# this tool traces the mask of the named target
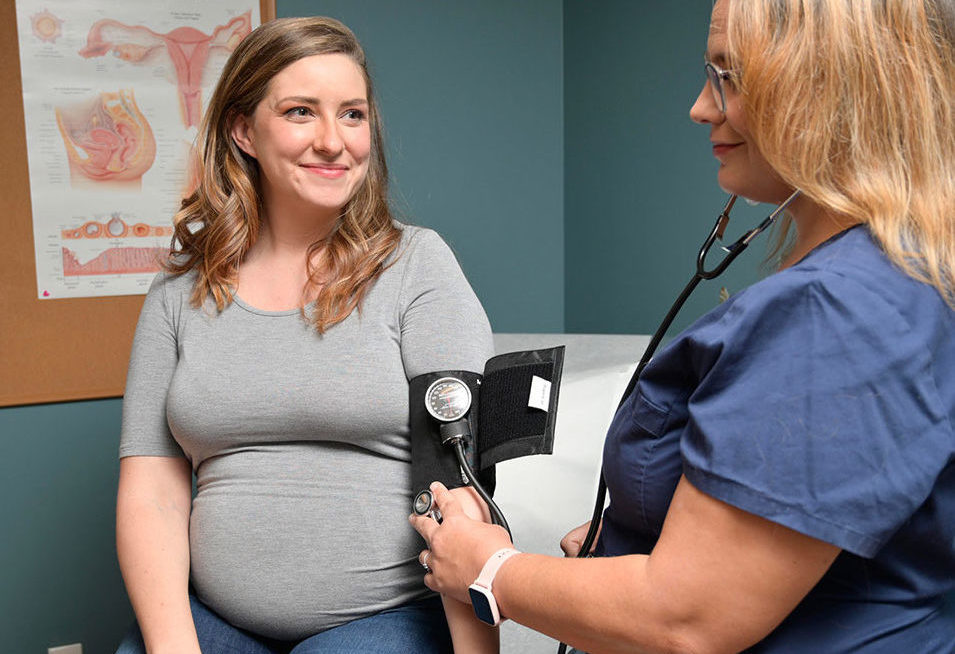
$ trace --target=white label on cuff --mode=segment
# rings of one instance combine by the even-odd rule
[[[532,408],[536,408],[546,412],[549,410],[549,406],[551,382],[536,376],[532,376],[531,385],[528,401],[528,406]]]

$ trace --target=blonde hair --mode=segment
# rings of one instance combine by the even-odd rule
[[[255,29],[237,47],[226,64],[202,122],[193,157],[194,191],[184,199],[174,219],[174,248],[166,267],[175,275],[195,270],[197,275],[190,302],[198,307],[211,295],[219,312],[232,302],[239,264],[256,239],[262,218],[259,172],[257,160],[241,151],[231,137],[231,125],[237,116],[251,116],[275,75],[299,59],[313,55],[339,53],[347,55],[360,67],[366,83],[371,141],[368,170],[364,180],[344,208],[335,228],[327,238],[311,244],[308,253],[308,281],[303,291],[303,299],[310,290],[318,290],[315,308],[308,316],[320,333],[348,316],[358,306],[400,242],[400,230],[395,226],[387,199],[387,172],[379,114],[362,48],[352,32],[338,20],[322,17],[277,19]],[[313,263],[320,251],[324,269],[316,270]]]
[[[867,225],[892,261],[910,276],[935,286],[950,305],[955,306],[955,49],[952,9],[941,0],[730,0],[727,27],[729,66],[740,71],[741,99],[750,130],[764,157],[782,179],[822,206]]]

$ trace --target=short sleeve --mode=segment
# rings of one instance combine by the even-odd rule
[[[721,317],[693,334],[694,366],[705,372],[689,400],[687,425],[680,441],[685,475],[694,486],[720,500],[856,554],[871,558],[926,499],[950,454],[950,427],[935,382],[932,355],[916,326],[909,325],[888,299],[859,283],[834,274],[808,275],[795,272],[776,275],[742,294]]]
[[[146,296],[140,315],[131,352],[123,403],[122,430],[120,444],[120,457],[141,455],[183,457],[184,453],[169,431],[166,415],[166,400],[169,388],[178,360],[178,350],[176,330],[167,294],[169,278],[165,273],[160,273],[153,282]]]
[[[487,360],[493,355],[493,344],[490,326],[482,306],[467,280],[452,251],[436,232],[414,227],[415,231],[403,255],[407,258],[398,304],[402,359],[408,380],[428,372],[447,370],[465,370],[481,373]]]

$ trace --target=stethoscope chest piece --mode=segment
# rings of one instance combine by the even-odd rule
[[[414,499],[413,506],[414,513],[419,516],[428,516],[440,523],[442,520],[441,512],[434,505],[434,497],[430,490],[425,489],[419,492]]]

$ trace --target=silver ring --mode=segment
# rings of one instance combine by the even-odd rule
[[[424,560],[419,563],[424,569],[426,574],[431,573],[432,571],[428,564],[428,560],[430,556],[430,551],[425,553]]]

